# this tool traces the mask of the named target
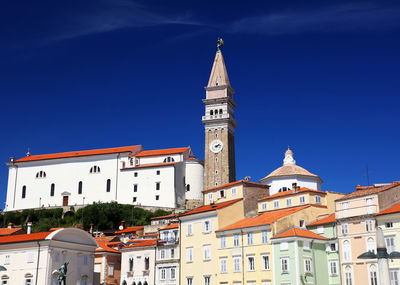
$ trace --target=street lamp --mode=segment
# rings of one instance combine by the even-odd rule
[[[366,252],[357,257],[360,259],[378,259],[378,267],[380,280],[379,284],[385,285],[390,284],[389,266],[388,259],[400,259],[400,252],[393,251],[388,255],[382,229],[379,226],[377,229],[377,254],[371,251]]]

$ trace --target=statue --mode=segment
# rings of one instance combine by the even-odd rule
[[[222,38],[218,38],[217,43],[217,47],[219,52],[224,43]]]
[[[59,280],[59,285],[66,285],[67,269],[67,265],[68,267],[69,262],[64,262],[63,264],[58,271],[59,273],[58,277],[57,278],[58,282]]]

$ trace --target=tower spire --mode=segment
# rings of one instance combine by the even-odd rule
[[[207,87],[224,86],[229,86],[230,88],[230,83],[226,67],[223,56],[221,50],[221,48],[223,44],[223,40],[220,38],[218,38],[217,46],[218,50],[217,50],[213,65],[208,83]]]
[[[288,148],[286,152],[285,153],[285,157],[283,161],[283,165],[295,165],[296,163],[296,162],[293,157],[293,152],[289,147],[288,145]]]

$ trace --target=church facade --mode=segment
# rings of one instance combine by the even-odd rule
[[[195,158],[190,147],[153,150],[145,151],[141,145],[132,146],[40,155],[29,155],[17,160],[13,159],[7,163],[9,167],[9,175],[7,192],[6,211],[18,210],[47,207],[78,206],[90,204],[94,202],[108,202],[115,201],[122,204],[130,204],[157,208],[184,209],[186,204],[194,201],[201,202],[203,186],[203,162]]]

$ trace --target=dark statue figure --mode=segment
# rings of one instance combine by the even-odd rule
[[[58,271],[59,273],[59,274],[57,278],[59,282],[59,285],[66,285],[67,269],[67,265],[68,267],[69,262],[64,262],[63,264]]]
[[[218,50],[220,50],[224,43],[222,38],[218,38],[217,42],[217,46]]]

